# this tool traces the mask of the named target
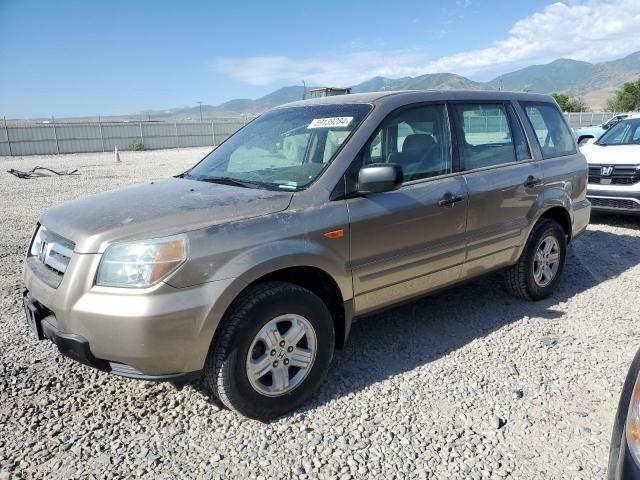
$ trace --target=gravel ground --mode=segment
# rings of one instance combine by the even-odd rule
[[[336,354],[331,373],[316,398],[302,410],[267,425],[218,409],[198,388],[126,380],[89,369],[60,356],[50,342],[37,342],[26,328],[20,304],[22,256],[40,211],[63,201],[137,181],[179,173],[206,153],[205,148],[148,152],[122,152],[123,163],[115,166],[111,154],[84,154],[0,159],[0,478],[114,478],[128,476],[155,478],[323,478],[582,479],[604,479],[612,421],[625,373],[640,339],[636,305],[640,304],[640,218],[595,217],[587,233],[572,246],[562,285],[553,298],[533,304],[506,295],[496,274],[374,316],[354,325],[348,346]],[[82,176],[20,180],[4,172],[9,168],[28,169],[36,165],[61,169],[80,168]]]

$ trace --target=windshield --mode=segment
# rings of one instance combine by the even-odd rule
[[[350,135],[357,127],[372,107],[364,104],[345,104],[341,105],[320,105],[279,109],[264,114],[243,128],[207,156],[184,176],[198,180],[218,182],[253,188],[296,190],[303,188],[315,180],[332,160]]]
[[[623,145],[640,144],[640,118],[636,119],[628,120],[623,120],[617,123],[603,134],[596,143],[599,145]]]

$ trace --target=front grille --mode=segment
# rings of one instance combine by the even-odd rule
[[[588,183],[593,184],[628,185],[631,185],[640,182],[640,165],[624,166],[612,166],[612,171],[610,175],[602,175],[602,167],[607,167],[607,165],[589,165],[589,178]],[[606,182],[605,178],[611,180],[610,182]]]
[[[636,180],[633,178],[611,178],[611,182],[607,184],[614,185],[631,185],[636,183],[640,180]],[[602,184],[601,180],[609,177],[603,177],[589,176],[589,184]]]
[[[597,198],[589,197],[589,201],[591,202],[592,206],[597,207],[617,209],[627,209],[640,210],[640,204],[632,200],[621,199],[607,198]]]
[[[35,274],[49,285],[55,288],[59,285],[72,257],[75,246],[74,242],[52,232],[44,227],[40,226],[34,236],[28,258],[28,262]]]

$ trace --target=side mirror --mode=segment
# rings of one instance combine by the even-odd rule
[[[380,193],[395,190],[400,187],[403,179],[403,171],[400,165],[389,163],[379,163],[367,165],[361,168],[358,175],[358,194]]]
[[[608,123],[607,124],[603,124],[602,126],[603,130],[605,130],[609,129],[612,125],[613,124]]]

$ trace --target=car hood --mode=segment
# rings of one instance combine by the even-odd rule
[[[230,186],[178,178],[171,178],[131,186],[77,200],[47,210],[41,217],[41,223],[52,231],[75,242],[75,253],[101,253],[110,242],[151,238],[181,233],[221,223],[256,217],[278,212],[288,208],[293,193]]]
[[[580,150],[585,156],[589,164],[626,165],[640,165],[640,145],[613,145],[603,146],[592,143],[581,148]]]
[[[596,126],[583,127],[575,129],[576,134],[577,133],[590,133],[599,131],[603,131],[603,129],[602,125],[594,125]]]

